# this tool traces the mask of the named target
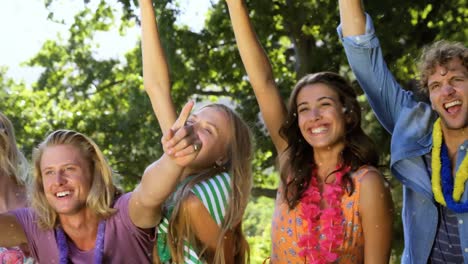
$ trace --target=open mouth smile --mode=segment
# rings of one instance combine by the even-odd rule
[[[444,109],[449,113],[452,114],[456,112],[462,104],[461,100],[456,100],[454,101],[453,101],[443,104]]]
[[[320,134],[328,131],[328,127],[324,126],[322,126],[318,127],[309,129],[310,133],[313,134]]]
[[[60,191],[62,192],[58,192],[54,195],[58,198],[63,198],[68,196],[73,192],[69,191]]]

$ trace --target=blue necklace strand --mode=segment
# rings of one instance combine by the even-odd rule
[[[94,252],[94,264],[101,264],[103,259],[104,251],[104,243],[105,225],[105,221],[100,221],[98,228],[95,245]],[[66,236],[62,228],[58,227],[56,229],[57,241],[59,252],[59,264],[69,264],[69,249]]]
[[[459,203],[455,202],[453,198],[452,193],[454,189],[454,180],[452,174],[452,168],[450,159],[448,153],[448,149],[446,145],[442,143],[441,150],[441,172],[442,180],[441,178],[442,190],[443,194],[448,208],[457,213],[464,213],[468,212],[468,201],[463,203]]]

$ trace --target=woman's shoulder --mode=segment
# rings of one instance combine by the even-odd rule
[[[364,165],[366,166],[362,166],[352,174],[353,180],[357,189],[360,189],[360,193],[367,193],[372,196],[373,195],[379,196],[383,191],[388,191],[389,184],[385,179],[383,175],[378,168],[368,165]]]
[[[184,202],[184,206],[190,210],[197,211],[203,208],[207,209],[209,213],[215,220],[218,224],[221,223],[224,218],[225,210],[229,202],[229,196],[231,192],[230,179],[230,175],[227,173],[220,173],[208,179],[202,181],[196,184],[191,190],[192,194],[188,196]]]
[[[379,169],[371,165],[363,165],[353,172],[351,174],[351,178],[353,178],[356,182],[356,180],[361,181],[366,178],[371,177],[378,177],[383,178],[383,176]]]
[[[354,190],[360,193],[369,189],[375,188],[380,189],[388,185],[383,175],[378,168],[370,165],[363,165],[353,172],[351,174],[351,178],[353,182],[354,186]]]

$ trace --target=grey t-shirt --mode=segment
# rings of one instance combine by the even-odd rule
[[[129,216],[128,207],[131,193],[127,193],[118,198],[115,202],[113,208],[119,210],[105,222],[104,250],[103,263],[139,263],[152,263],[152,252],[155,240],[154,231],[149,233],[139,228],[133,224]],[[40,263],[59,263],[59,252],[55,234],[55,230],[45,230],[40,228],[37,224],[37,216],[31,208],[23,208],[10,212],[15,216],[25,231],[32,256]],[[93,264],[94,248],[87,251],[82,251],[75,247],[72,242],[68,241],[69,251],[69,260],[75,264]]]

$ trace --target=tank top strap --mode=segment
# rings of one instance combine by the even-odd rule
[[[360,188],[360,183],[364,177],[368,172],[375,172],[379,174],[381,174],[381,173],[378,169],[373,166],[368,165],[364,165],[360,167],[354,172],[353,171],[351,178],[353,179],[355,191],[359,192]]]
[[[229,201],[229,197],[231,193],[231,188],[230,183],[231,179],[229,174],[224,172],[213,177],[205,181],[199,183],[195,185],[191,191],[200,199],[212,217],[220,227],[222,223],[223,223],[226,209],[228,205]]]

